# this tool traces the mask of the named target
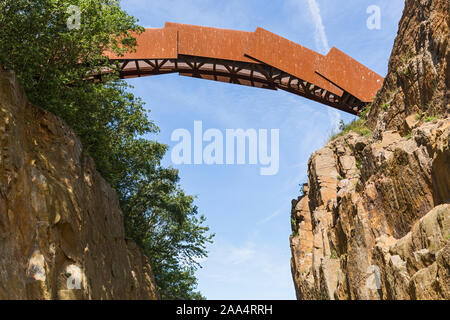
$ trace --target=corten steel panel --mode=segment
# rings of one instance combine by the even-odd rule
[[[324,89],[336,96],[342,97],[345,91],[363,102],[370,102],[382,84],[383,78],[334,47],[326,57],[322,55],[261,28],[256,29],[255,33],[173,23],[167,23],[163,29],[148,29],[137,37],[137,51],[120,56],[104,53],[113,60],[123,60],[122,76],[126,78],[131,77],[178,72],[182,75],[267,88],[276,89],[278,81],[280,88],[348,112],[355,113],[345,102],[336,104],[327,100],[328,96],[318,88]],[[316,86],[299,88],[283,87],[291,83],[295,85],[298,81],[290,76],[300,79]],[[281,70],[288,75],[280,74]],[[318,91],[322,96],[317,96]]]
[[[324,62],[317,67],[317,72],[343,89],[364,102],[371,102],[382,85],[384,80],[384,78],[379,75],[358,62],[338,49],[333,47],[325,58]]]
[[[164,27],[168,30],[176,29],[178,32],[178,54],[211,58],[245,62],[255,62],[244,55],[250,43],[251,32],[239,31],[207,27],[203,27],[176,23],[166,23]]]
[[[147,29],[141,34],[136,36],[137,44],[136,52],[127,53],[123,56],[118,56],[108,52],[107,55],[110,59],[177,59],[177,31],[173,29],[166,29],[160,28],[158,29]]]
[[[247,55],[257,60],[274,67],[326,90],[342,97],[343,91],[338,88],[315,72],[320,65],[324,60],[324,56],[309,49],[286,39],[259,27],[253,35],[251,45],[246,52]]]

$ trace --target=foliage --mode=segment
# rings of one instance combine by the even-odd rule
[[[381,105],[381,108],[384,112],[385,111],[390,107],[390,103],[385,103]]]
[[[351,132],[355,132],[361,135],[362,136],[370,136],[372,135],[372,131],[366,126],[365,125],[366,120],[362,118],[359,118],[346,125],[341,119],[339,130],[340,128],[340,132],[333,135],[330,139],[330,141],[334,140],[339,137],[349,133]]]
[[[407,68],[405,68],[403,72],[405,76],[409,76],[411,72],[408,66]]]
[[[372,136],[372,131],[365,125],[372,106],[370,103],[360,114],[360,117],[348,124],[345,124],[343,120],[340,121],[339,128],[340,131],[336,133],[331,135],[329,141],[333,141],[339,137],[349,133],[350,132],[355,132],[363,136]]]
[[[196,284],[194,272],[199,266],[197,259],[207,257],[206,244],[212,241],[212,235],[208,235],[208,227],[204,226],[205,218],[199,215],[192,196],[186,195],[180,187],[178,173],[175,169],[161,167],[161,161],[168,148],[164,144],[142,138],[158,132],[158,128],[149,118],[142,101],[129,92],[130,87],[118,78],[116,66],[103,56],[106,49],[118,54],[134,49],[136,42],[134,35],[142,31],[136,20],[121,9],[118,0],[1,0],[0,5],[0,65],[15,72],[28,97],[33,104],[41,106],[61,117],[73,128],[82,141],[86,152],[94,158],[97,168],[103,176],[118,192],[127,234],[139,244],[150,258],[162,299],[201,299],[200,293],[195,292]],[[77,5],[81,11],[81,29],[68,30],[69,5]],[[92,81],[92,74],[98,74],[100,70],[109,70],[110,74],[104,75],[101,82]]]
[[[428,116],[425,118],[425,122],[431,122],[439,118],[438,116]]]
[[[431,122],[439,118],[438,116],[434,115],[426,116],[425,118],[425,113],[423,111],[419,111],[415,117],[415,118],[417,121],[424,120],[424,122]]]
[[[330,256],[331,257],[329,258],[334,260],[339,259],[338,255],[337,255],[336,251],[332,250],[331,251]]]
[[[292,216],[291,218],[291,226],[292,234],[293,236],[297,236],[298,234],[298,225],[296,219],[295,220]]]
[[[361,110],[360,117],[362,117],[360,118],[367,119],[368,116],[371,110],[372,106],[372,104],[369,104],[362,112]],[[375,99],[374,97],[373,100]]]

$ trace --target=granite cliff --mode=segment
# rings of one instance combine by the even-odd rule
[[[2,71],[0,75],[0,299],[154,299],[158,297],[149,261],[132,241],[125,238],[123,220],[116,193],[103,179],[96,170],[92,159],[84,153],[82,145],[71,129],[60,119],[48,112],[30,104],[12,72]]]
[[[448,0],[407,0],[390,60],[386,79],[370,108],[359,123],[369,134],[350,132],[334,139],[310,157],[308,168],[308,181],[303,187],[302,195],[292,202],[291,218],[293,233],[290,239],[292,255],[291,267],[297,299],[450,299],[450,166],[449,67],[450,55],[449,46],[450,4]]]

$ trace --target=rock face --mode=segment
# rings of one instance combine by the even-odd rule
[[[0,299],[157,299],[157,294],[149,262],[132,241],[125,239],[123,222],[116,193],[101,177],[96,171],[92,159],[84,154],[81,143],[68,126],[52,114],[30,105],[12,73],[2,72],[0,76]]]
[[[293,202],[292,214],[294,233],[291,237],[292,269],[298,299],[413,299],[417,298],[450,299],[450,204],[444,204],[450,200],[450,166],[448,160],[450,153],[450,118],[423,125],[413,131],[412,139],[404,138],[393,132],[384,132],[380,141],[371,141],[354,133],[339,138],[314,154],[310,159],[308,184],[304,188],[304,196]]]
[[[444,116],[450,113],[450,92],[449,88],[450,68],[450,39],[449,35],[450,17],[450,2],[446,0],[406,0],[403,15],[399,24],[398,35],[394,44],[388,67],[388,72],[382,88],[378,93],[373,104],[378,108],[371,108],[368,124],[374,130],[376,135],[385,130],[398,130],[405,135],[409,133],[411,129],[406,118],[412,114],[423,113],[423,117],[440,115]]]
[[[389,73],[369,112],[367,124],[374,132],[373,137],[365,137],[352,133],[339,137],[311,156],[309,163],[308,183],[303,186],[303,195],[292,202],[291,269],[298,299],[450,299],[450,170],[449,63],[449,0],[407,0],[389,65]]]

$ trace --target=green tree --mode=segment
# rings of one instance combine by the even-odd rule
[[[138,243],[150,259],[161,295],[165,299],[202,299],[201,293],[195,291],[197,284],[194,272],[199,266],[196,260],[207,256],[206,246],[212,239],[204,217],[199,215],[192,196],[186,195],[180,187],[177,169],[161,167],[161,161],[167,150],[167,146],[144,138],[158,132],[158,127],[151,121],[142,101],[129,92],[129,86],[118,77],[118,67],[102,55],[107,49],[118,54],[134,49],[136,42],[134,35],[142,31],[136,20],[121,9],[119,1],[109,0],[0,0],[0,64],[7,69],[14,70],[29,99],[33,104],[43,107],[64,119],[74,130],[82,141],[85,149],[93,158],[100,173],[118,192],[123,213],[127,235]],[[80,28],[68,28],[72,12],[68,9],[72,4],[80,9]],[[100,83],[92,80],[92,75],[109,70]]]

